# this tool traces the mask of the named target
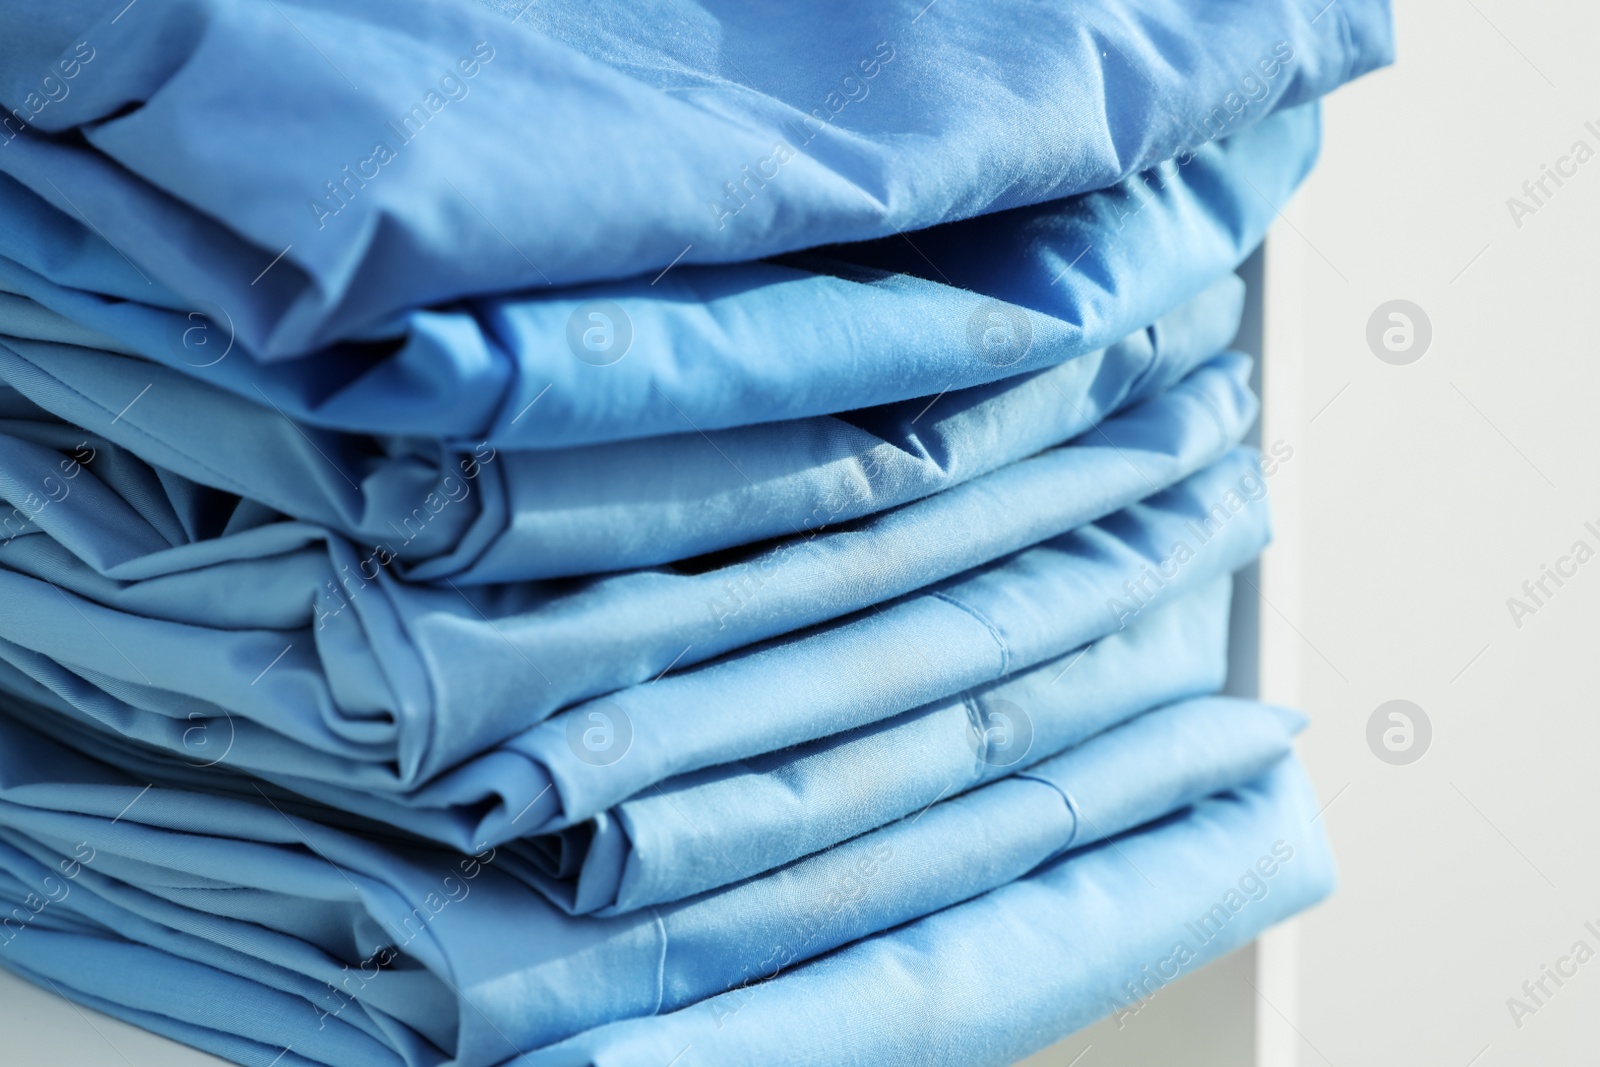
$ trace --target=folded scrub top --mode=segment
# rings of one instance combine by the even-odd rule
[[[1074,445],[1055,449],[901,508],[722,559],[571,583],[474,590],[403,583],[369,569],[341,539],[147,467],[113,447],[80,438],[75,428],[46,422],[0,419],[0,497],[14,505],[0,520],[0,585],[70,631],[101,611],[115,615],[100,654],[128,655],[129,681],[156,684],[142,657],[160,654],[161,641],[207,641],[248,672],[250,685],[291,644],[329,678],[329,699],[341,707],[393,706],[421,663],[430,666],[428,692],[448,693],[471,664],[506,654],[544,686],[534,703],[521,694],[521,727],[565,704],[659,676],[749,644],[863,609],[1104,517],[1217,461],[1243,433],[1255,413],[1243,357],[1222,357],[1168,393],[1102,425]],[[359,700],[336,683],[353,647],[376,666],[377,679]],[[27,634],[37,624],[20,616],[0,622],[0,638],[47,651]],[[81,653],[61,652],[61,662],[94,667]],[[229,707],[222,697],[192,693]],[[251,649],[266,654],[251,665]]]
[[[647,294],[612,293],[633,337],[627,358],[600,367],[573,356],[561,331],[580,302],[557,296],[499,303],[481,311],[493,343],[462,341],[481,329],[469,313],[426,312],[429,326],[398,354],[267,368],[228,354],[231,341],[192,313],[158,314],[135,304],[56,288],[0,260],[0,282],[135,345],[142,353],[237,393],[252,404],[317,425],[446,437],[465,447],[483,441],[502,447],[569,445],[612,438],[703,430],[863,407],[967,386],[1073,359],[1165,314],[1233,267],[1259,240],[1275,209],[1308,169],[1317,144],[1314,110],[1273,117],[1262,129],[1210,148],[1182,174],[1128,191],[985,218],[963,248],[927,279],[855,268],[846,278],[765,264],[750,267],[766,280],[746,284],[691,275],[669,294],[640,282]],[[441,417],[421,409],[459,393],[476,404],[492,398],[504,416]],[[93,234],[59,234],[39,240],[72,248],[98,239]],[[40,328],[36,313],[0,333]],[[106,397],[113,415],[128,407],[127,396]],[[90,346],[121,351],[109,338]],[[963,289],[942,280],[959,273]],[[19,206],[0,195],[0,210]]]
[[[879,408],[775,424],[550,452],[510,452],[483,445],[461,454],[420,438],[361,439],[302,428],[276,414],[157,367],[78,347],[0,337],[0,413],[47,421],[35,404],[94,438],[112,441],[157,467],[325,528],[355,542],[338,583],[348,597],[390,566],[402,578],[473,583],[522,581],[651,566],[841,523],[934,494],[1084,434],[1092,444],[1147,451],[1146,441],[1183,435],[1160,425],[1161,417],[1182,425],[1196,441],[1214,426],[1229,436],[1255,416],[1242,358],[1216,361],[1205,374],[1197,373],[1238,331],[1243,285],[1230,274],[1182,309],[1106,349],[1044,371],[974,388]],[[1169,410],[1142,412],[1121,430],[1094,429],[1109,416],[1148,400]],[[1186,374],[1193,380],[1163,399]]]
[[[834,3],[824,12],[710,2],[639,11],[556,13],[505,3],[505,18],[479,4],[395,0],[243,6],[214,0],[146,0],[133,12],[114,0],[65,0],[44,12],[9,13],[0,23],[0,101],[6,109],[0,167],[72,219],[84,219],[156,286],[228,309],[242,342],[263,360],[285,359],[391,322],[395,313],[459,296],[661,273],[675,265],[741,262],[814,245],[875,238],[1105,187],[1292,105],[1306,103],[1391,58],[1390,18],[1384,0],[1148,0],[930,10],[912,0],[881,9]]]
[[[568,917],[499,869],[492,849],[468,857],[364,839],[257,804],[143,784],[9,723],[0,723],[0,865],[20,906],[19,886],[48,900],[49,919],[106,941],[139,943],[233,975],[230,992],[259,991],[209,1016],[245,1028],[269,1026],[308,1060],[331,1064],[382,1062],[351,1053],[363,1041],[387,1046],[401,1063],[488,1065],[610,1021],[680,1009],[784,967],[996,889],[1070,850],[1124,832],[1254,779],[1285,758],[1302,718],[1264,705],[1211,697],[1151,711],[1021,775],[1001,780],[760,878],[634,917],[606,919]],[[52,948],[46,930],[15,924],[4,931],[0,962],[29,971],[52,966],[38,950]],[[108,969],[104,959],[67,986],[98,996]],[[299,1024],[272,1019],[290,996],[301,999]],[[149,1005],[136,986],[117,999],[138,1009]]]
[[[1055,365],[1103,347],[1202,293],[1249,252],[1311,164],[1318,146],[1315,108],[1270,117],[1259,129],[1209,147],[1179,174],[1141,176],[1129,188],[993,216],[947,231],[964,236],[952,246],[939,230],[917,235],[918,245],[936,243],[936,262],[917,257],[901,275],[836,261],[842,254],[883,257],[872,245],[804,259],[808,267],[773,264],[702,269],[669,282],[612,285],[605,311],[627,335],[627,351],[613,361],[570,346],[565,325],[595,305],[595,293],[500,299],[457,310],[417,312],[399,352],[367,346],[308,362],[263,366],[236,354],[223,312],[159,312],[137,304],[138,292],[114,300],[60,286],[0,258],[0,283],[102,332],[87,346],[126,355],[125,341],[141,354],[299,422],[336,429],[443,438],[457,447],[544,448],[754,424],[925,397]],[[53,234],[67,223],[23,192],[5,196],[0,175],[0,217],[0,247],[51,220],[36,240],[54,250],[98,243],[92,232]],[[38,314],[12,314],[10,333],[41,328]],[[138,411],[117,394],[109,413]]]
[[[997,682],[855,731],[671,779],[573,828],[507,843],[496,862],[500,869],[532,885],[567,912],[612,915],[685,898],[758,874],[870,831],[977,785],[1026,768],[1151,707],[1215,692],[1225,677],[1230,578],[1224,577],[1166,607],[1154,609],[1094,643]],[[266,794],[282,807],[383,837],[392,831],[230,770],[230,760],[202,761],[208,746],[220,757],[227,740],[202,727],[190,728],[187,760],[164,757],[51,706],[9,700],[3,709],[38,732],[142,779],[255,799]],[[472,851],[488,843],[456,843]]]
[[[915,235],[933,250],[893,272],[851,264],[846,258],[883,259],[889,246],[863,245],[739,267],[679,268],[660,279],[494,299],[416,312],[405,318],[402,343],[343,345],[313,360],[263,365],[243,355],[225,309],[151,308],[150,284],[92,230],[57,213],[0,174],[0,287],[32,298],[104,338],[86,346],[126,354],[129,350],[300,422],[332,429],[440,438],[465,451],[482,442],[501,448],[557,448],[610,440],[702,431],[838,412],[929,396],[1059,364],[1105,346],[1178,308],[1235,267],[1256,244],[1314,160],[1319,140],[1315,106],[1275,115],[1257,128],[1205,147],[1187,166],[1170,165],[1114,189]],[[108,397],[111,413],[137,413],[130,394]],[[1,333],[39,327],[32,314]],[[128,274],[122,285],[101,276],[118,269]],[[73,266],[88,257],[96,269]]]
[[[477,592],[400,582],[343,539],[300,523],[286,522],[265,507],[197,486],[17,402],[0,422],[0,498],[11,505],[0,519],[0,561],[17,574],[0,579],[15,584],[26,574],[108,608],[190,626],[301,631],[301,639],[234,632],[220,640],[274,645],[251,678],[292,641],[308,650],[340,640],[377,647],[396,629],[407,644],[426,643],[443,619],[454,619],[450,651],[457,653],[474,632],[495,652],[513,649],[520,667],[545,683],[544,709],[656,676],[675,662],[687,665],[747,643],[870,605],[1103,516],[1214,461],[1243,433],[1256,411],[1244,358],[1228,355],[1204,365],[1178,386],[1092,430],[1078,442],[1002,468],[947,491],[857,522],[832,521],[837,504],[820,516],[830,527],[726,558],[587,581],[506,586]],[[945,417],[956,428],[943,443],[977,442],[959,452],[982,452],[992,427],[1020,407],[1002,402],[962,433],[959,411]],[[942,452],[943,470],[964,473],[956,452]],[[247,596],[217,597],[221,587],[250,590]],[[963,539],[931,534],[956,528],[968,531]],[[442,669],[458,666],[441,655]]]
[[[618,914],[682,898],[765,871],[831,846],[981,784],[1027,768],[1147,708],[1218,691],[1225,679],[1231,579],[1226,577],[1085,647],[997,682],[855,731],[669,780],[568,831],[509,843],[500,861],[572,913]]]
[[[610,1024],[523,1059],[513,1058],[506,1034],[480,1060],[534,1065],[665,1063],[698,1045],[690,1063],[833,1063],[849,1048],[862,1051],[864,1063],[927,1063],[945,1054],[964,1062],[1003,1065],[1104,1015],[1137,1010],[1138,1001],[1326,895],[1332,888],[1331,860],[1299,765],[1287,760],[1257,779],[1103,846],[1081,848],[998,890],[786,970],[779,957],[766,964],[771,981],[749,984],[681,1010]],[[420,1010],[409,954],[433,950],[427,923],[413,919],[406,950],[347,965],[364,947],[305,951],[303,936],[274,940],[258,925],[244,929],[246,948],[275,950],[270,962],[144,918],[136,909],[183,915],[133,891],[108,905],[112,879],[93,877],[99,842],[83,836],[60,859],[11,834],[0,852],[6,896],[19,901],[31,892],[35,914],[0,950],[0,964],[117,1017],[244,1062],[299,1065],[476,1063],[463,1055],[449,1060],[421,1034],[431,1030],[448,1040],[453,1020]],[[439,862],[428,885],[441,907],[432,926],[464,929],[467,893],[492,906],[492,857],[466,861],[476,884]],[[1013,1008],[975,1033],[960,1007],[987,993]],[[489,985],[495,1006],[523,992]],[[485,1005],[482,991],[450,983],[470,996],[474,1012]],[[128,973],[160,975],[160,984],[126,982]],[[215,888],[238,884],[231,869],[221,883],[200,883]],[[401,1025],[388,1012],[403,1007],[410,1012]],[[234,923],[212,922],[226,936]]]
[[[464,617],[420,614],[359,641],[353,613],[334,620],[303,650],[294,633],[202,628],[129,614],[12,571],[0,571],[9,601],[21,608],[0,618],[0,682],[31,700],[52,704],[173,755],[214,762],[222,757],[188,747],[196,736],[223,748],[229,764],[330,804],[454,844],[498,841],[578,823],[669,777],[824,737],[886,718],[1072,651],[1250,561],[1269,538],[1265,488],[1255,452],[1237,448],[1204,471],[1106,518],[863,612],[589,700],[537,726],[530,725],[563,703],[547,696],[566,675],[542,675],[501,623],[502,640],[472,639]]]
[[[1170,983],[1259,936],[1266,928],[1318,902],[1334,889],[1333,859],[1316,815],[1317,801],[1298,762],[1289,759],[1248,785],[1197,804],[1179,816],[1052,862],[1014,883],[790,970],[774,959],[770,978],[675,1012],[619,1022],[513,1061],[505,1067],[628,1067],[676,1062],[673,1067],[740,1067],[750,1063],[793,1065],[851,1064],[898,1067],[938,1063],[1006,1067],[1105,1016],[1126,1017]],[[1003,1005],[1005,1010],[973,1011],[974,1004]],[[202,974],[184,983],[199,995]]]

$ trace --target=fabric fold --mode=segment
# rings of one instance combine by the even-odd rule
[[[618,914],[681,898],[767,870],[835,844],[996,778],[1020,771],[1148,708],[1217,691],[1224,684],[1230,580],[1221,579],[1085,647],[999,681],[858,730],[668,780],[559,835],[559,840],[525,839],[507,845],[507,863],[525,859],[529,867],[522,874],[564,909],[577,913]]]
[[[402,806],[479,805],[497,794],[507,802],[484,818],[468,845],[486,836],[504,841],[513,821],[527,815],[526,834],[555,816],[585,819],[655,780],[871,722],[1077,647],[1123,624],[1140,604],[1241,565],[1266,539],[1265,487],[1255,460],[1238,450],[1174,487],[1112,516],[900,599],[791,638],[749,646],[716,661],[579,705],[545,726],[529,726],[576,696],[573,676],[543,672],[503,622],[469,643],[473,616],[417,614],[401,623],[368,598],[315,633],[309,645],[294,631],[214,630],[122,614],[17,572],[0,572],[20,610],[0,621],[0,656],[83,717],[182,757],[193,757],[185,738],[228,736],[232,764],[303,791],[318,781],[393,795]],[[777,702],[770,717],[736,716],[719,732],[702,723],[692,750],[680,725],[702,703],[733,709]],[[628,727],[627,748],[595,753],[580,743],[594,713]],[[832,694],[818,689],[815,671],[830,677],[865,656],[878,661],[873,673]],[[470,672],[432,673],[416,683],[418,649],[430,665],[472,664]],[[526,760],[528,770],[511,777],[487,767]],[[88,620],[100,642],[84,644],[74,634]],[[1158,589],[1143,576],[1157,566],[1171,572]],[[377,796],[353,808],[374,815],[384,803]],[[373,627],[364,640],[357,623]]]
[[[1326,836],[1314,821],[1315,798],[1298,763],[1289,761],[1253,783],[1200,804],[1179,817],[1056,862],[998,890],[812,962],[670,1014],[615,1023],[516,1061],[516,1067],[610,1067],[672,1060],[694,1067],[755,1062],[793,1064],[910,1064],[937,1060],[1003,1067],[1104,1016],[1138,1009],[1140,1001],[1329,894],[1335,883]],[[1004,1012],[972,1012],[973,1003],[1005,1004]]]
[[[497,868],[494,849],[468,857],[366,840],[257,804],[146,785],[79,757],[5,720],[0,815],[0,869],[51,894],[51,919],[80,916],[105,936],[139,943],[295,995],[303,1000],[303,1054],[315,1056],[348,1029],[327,1026],[334,1019],[405,1054],[421,1038],[436,1048],[424,1061],[481,1067],[504,1060],[504,1043],[537,1047],[610,1020],[679,1008],[744,983],[771,966],[774,941],[785,949],[778,969],[998,888],[1068,850],[1131,829],[1254,778],[1285,757],[1301,720],[1263,705],[1206,698],[1152,711],[1018,777],[1001,780],[823,853],[729,888],[629,919],[565,917]],[[42,962],[19,951],[46,939],[45,930],[13,924],[0,961]],[[1149,763],[1159,752],[1173,754],[1152,775],[1128,776],[1125,765]]]
[[[460,453],[419,438],[375,440],[308,432],[280,415],[155,367],[82,348],[0,338],[0,382],[0,405],[24,419],[65,419],[96,445],[103,439],[156,467],[348,537],[356,557],[337,581],[348,597],[382,572],[413,580],[481,584],[554,578],[659,565],[764,540],[809,533],[933,495],[1094,431],[1095,442],[1133,449],[1139,439],[1111,440],[1104,420],[1147,402],[1177,407],[1167,418],[1204,427],[1204,404],[1229,428],[1254,416],[1239,360],[1218,362],[1217,374],[1176,392],[1172,388],[1222,351],[1237,331],[1243,286],[1230,275],[1180,311],[1106,349],[1040,373],[890,406],[798,421],[545,453],[500,451],[485,443]],[[1142,425],[1160,435],[1155,416],[1144,414]]]
[[[113,268],[127,286],[161,284],[226,309],[242,340],[264,360],[281,360],[388,323],[400,311],[468,295],[658,273],[674,265],[741,262],[821,244],[865,240],[1102,188],[1321,95],[1391,57],[1387,8],[1380,0],[1349,0],[1329,10],[1301,0],[1231,0],[1226,4],[1143,0],[1133,9],[1096,3],[1059,11],[920,12],[914,2],[871,12],[835,5],[827,36],[795,35],[773,50],[770,24],[714,2],[639,13],[627,20],[576,18],[523,9],[506,19],[469,4],[293,4],[271,12],[206,0],[146,0],[135,18],[94,0],[68,5],[46,31],[11,43],[0,98],[11,109],[0,166],[69,219],[82,219],[129,259]],[[679,29],[685,17],[720,39],[709,51]],[[47,76],[70,90],[43,103],[34,83]],[[292,152],[277,119],[302,114]],[[527,114],[542,115],[536,151],[527,144]],[[761,73],[754,83],[730,57],[739,53]],[[325,49],[358,40],[335,64]],[[1024,43],[1012,31],[1018,20],[1031,26]],[[1008,63],[980,62],[1003,48]]]
[[[1120,1014],[1332,890],[1332,862],[1294,746],[1303,715],[1226,693],[1255,691],[1228,673],[1254,609],[1234,599],[1271,536],[1267,483],[1295,450],[1256,446],[1259,302],[1251,258],[1318,157],[1321,96],[1393,58],[1388,0],[1102,0],[804,7],[692,0],[574,9],[509,0],[63,0],[0,13],[0,965],[83,1005],[253,1067],[711,1067],[727,1063],[1005,1066],[1107,1013]]]
[[[918,233],[915,245],[927,253],[895,258],[893,243],[838,247],[776,262],[677,270],[652,284],[642,279],[573,291],[526,294],[415,312],[402,323],[404,342],[337,345],[315,359],[263,366],[243,355],[229,313],[213,305],[146,306],[149,286],[106,292],[29,255],[38,246],[92,246],[108,265],[124,261],[92,231],[56,233],[71,222],[0,179],[0,285],[107,337],[88,347],[128,354],[161,364],[301,423],[338,431],[434,437],[468,454],[481,442],[502,449],[552,449],[669,434],[690,434],[876,406],[984,384],[1074,360],[1168,315],[1218,282],[1254,248],[1315,159],[1320,133],[1314,105],[1272,116],[1259,127],[1207,145],[1185,166],[1172,163],[1109,190]],[[609,353],[592,353],[567,336],[573,322],[613,336]]]

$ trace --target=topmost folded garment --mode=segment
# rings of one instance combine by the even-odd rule
[[[733,263],[827,243],[863,240],[1100,188],[1322,93],[1389,60],[1392,42],[1385,0],[1148,0],[1039,5],[833,4],[828,12],[705,0],[583,13],[493,0],[505,19],[477,4],[422,0],[240,5],[211,0],[68,0],[43,9],[11,9],[0,20],[0,167],[67,215],[84,218],[157,288],[227,308],[243,347],[266,361],[298,356],[340,338],[383,333],[400,310],[469,295],[656,273],[675,263]]]

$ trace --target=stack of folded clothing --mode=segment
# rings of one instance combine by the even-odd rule
[[[1232,352],[1245,289],[1234,273],[1314,161],[1318,96],[1390,58],[1388,11],[1380,0],[1140,0],[1130,3],[782,7],[688,0],[595,10],[463,0],[70,0],[0,18],[0,965],[88,1005],[248,1065],[1005,1064],[1151,992],[1326,894],[1332,867],[1292,750],[1296,713],[1224,696],[1231,576],[1266,544],[1265,457],[1242,445],[1257,414],[1249,358]]]

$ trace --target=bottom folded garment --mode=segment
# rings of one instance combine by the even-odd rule
[[[716,892],[618,919],[567,916],[497,866],[493,851],[465,858],[428,846],[376,842],[240,800],[152,786],[74,753],[9,720],[0,720],[0,898],[11,910],[0,923],[0,963],[107,1012],[245,1063],[487,1067],[569,1038],[526,1062],[565,1063],[927,1062],[935,1049],[962,1046],[953,1059],[1001,1063],[1114,1009],[1319,897],[1329,887],[1329,863],[1299,771],[1284,760],[1299,716],[1248,702],[1209,697],[1154,710],[1015,777],[992,783],[832,849]],[[974,1023],[969,1005],[993,1002],[998,988],[1008,1009]],[[1151,829],[1092,846],[1142,824]]]
[[[513,1067],[632,1067],[643,1064],[699,1067],[754,1064],[899,1066],[942,1062],[1003,1067],[1107,1015],[1133,1011],[1162,988],[1326,896],[1334,886],[1333,864],[1309,783],[1292,758],[1247,785],[1211,798],[1148,828],[1062,858],[1009,885],[777,976],[667,1015],[610,1024],[517,1060]]]

